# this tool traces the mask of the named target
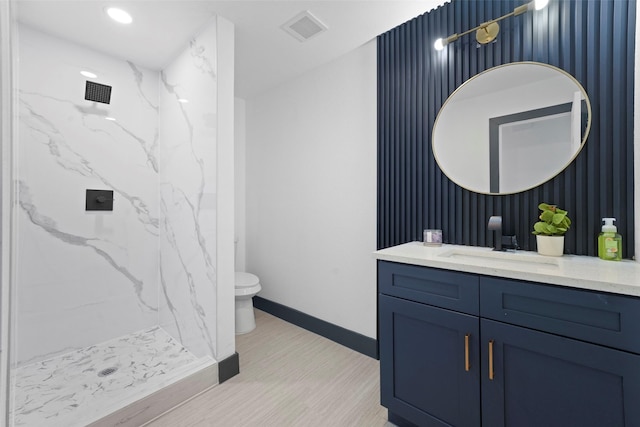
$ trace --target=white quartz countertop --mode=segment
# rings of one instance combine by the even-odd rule
[[[594,257],[567,255],[560,257],[549,257],[540,255],[535,252],[522,251],[497,252],[489,248],[454,245],[444,245],[437,247],[424,246],[422,242],[411,242],[373,252],[375,257],[380,260],[500,277],[524,280],[627,295],[640,296],[640,263],[633,261],[607,261]]]

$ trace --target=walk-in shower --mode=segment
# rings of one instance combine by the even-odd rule
[[[219,161],[233,162],[233,151],[224,149],[219,129],[229,125],[216,122],[221,104],[218,49],[232,37],[232,27],[213,16],[161,70],[138,65],[135,58],[122,58],[82,45],[82,40],[66,40],[20,20],[20,2],[12,2],[15,18],[12,22],[14,137],[1,142],[12,149],[11,216],[3,215],[12,228],[11,271],[11,306],[11,333],[10,354],[9,426],[37,426],[138,425],[196,393],[217,383],[217,360],[233,355],[233,279],[220,285],[222,269],[232,278],[233,265],[220,267],[221,252],[227,246],[229,260],[233,255],[233,240],[226,246],[220,243],[219,194],[233,187],[233,181],[220,183]],[[33,2],[45,7],[55,2]],[[226,106],[233,110],[232,97]],[[79,15],[78,20],[93,18]]]

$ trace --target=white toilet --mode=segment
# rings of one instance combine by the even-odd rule
[[[249,332],[256,328],[252,298],[262,289],[258,277],[250,273],[242,272],[235,272],[235,318],[236,334],[244,334]]]

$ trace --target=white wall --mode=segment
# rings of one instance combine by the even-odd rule
[[[376,338],[376,264],[371,254],[376,247],[376,44],[372,42],[327,65],[316,69],[294,80],[247,101],[247,270],[259,275],[263,289],[260,296],[369,337]]]
[[[245,271],[246,267],[246,260],[245,256],[246,252],[246,101],[236,97],[235,102],[235,196],[235,237],[237,240],[237,247],[235,253],[235,271]]]

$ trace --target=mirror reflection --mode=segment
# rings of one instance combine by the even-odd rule
[[[488,194],[510,194],[530,189],[547,181],[566,168],[577,155],[586,141],[591,121],[591,109],[587,94],[577,80],[564,71],[546,64],[530,62],[508,64],[490,69],[472,78],[459,87],[447,100],[439,112],[434,126],[432,142],[434,155],[442,171],[455,183],[471,191]]]

